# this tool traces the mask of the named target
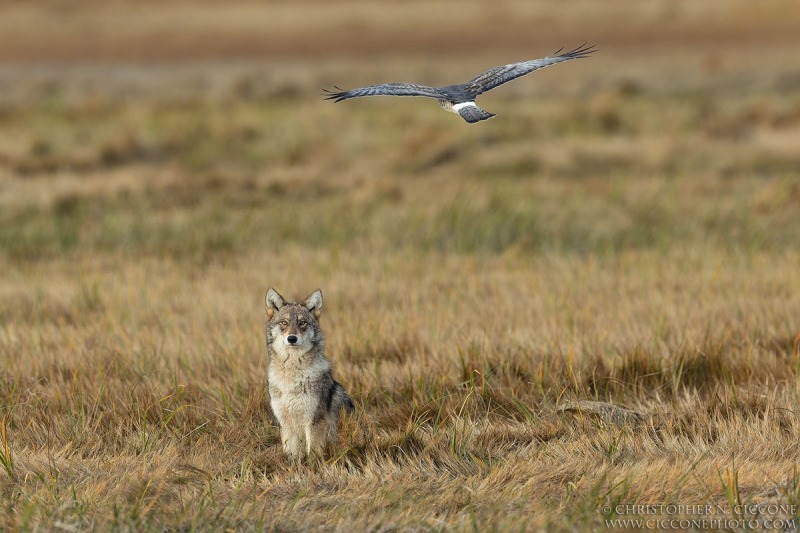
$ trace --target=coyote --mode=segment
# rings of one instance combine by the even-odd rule
[[[318,288],[301,303],[288,302],[276,291],[270,287],[266,294],[267,334],[267,349],[269,357],[268,379],[272,410],[280,426],[283,449],[293,461],[314,455],[321,458],[329,444],[335,444],[339,415],[341,408],[353,413],[354,405],[342,386],[333,379],[330,363],[323,354],[324,341],[318,320],[322,309],[322,293]]]

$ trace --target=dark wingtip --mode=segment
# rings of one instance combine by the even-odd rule
[[[563,47],[553,54],[555,56],[562,57],[571,59],[587,57],[592,54],[598,51],[597,47],[594,45],[588,45],[588,42],[584,42],[583,44],[570,51],[560,54],[560,52],[565,48]]]
[[[347,98],[347,91],[346,91],[335,85],[334,84],[334,88],[338,91],[334,91],[327,89],[323,88],[324,94],[321,95],[327,100],[334,100],[334,102],[338,102],[343,100]]]

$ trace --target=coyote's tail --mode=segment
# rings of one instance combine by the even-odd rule
[[[355,407],[351,399],[346,392],[343,387],[337,383],[337,390],[336,392],[340,399],[340,403],[342,407],[346,410],[348,414],[353,414]]]

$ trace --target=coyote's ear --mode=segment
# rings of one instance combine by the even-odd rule
[[[315,318],[319,318],[321,313],[323,301],[321,289],[318,289],[315,291],[304,300],[303,305],[311,312],[312,312]]]
[[[285,305],[285,301],[283,297],[274,289],[271,287],[267,291],[265,300],[266,308],[266,312],[267,316],[271,319],[274,315],[275,311],[279,310]]]

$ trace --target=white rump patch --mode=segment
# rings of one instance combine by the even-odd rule
[[[461,109],[465,108],[466,107],[478,107],[473,100],[468,102],[465,102],[456,104],[453,106],[453,110],[455,113],[459,113]]]

